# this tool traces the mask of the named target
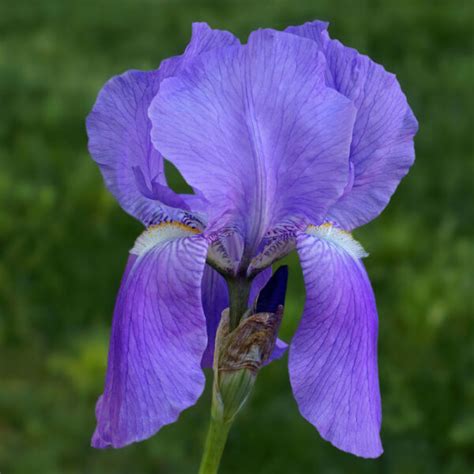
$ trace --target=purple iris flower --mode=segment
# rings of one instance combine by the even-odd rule
[[[132,247],[115,306],[105,387],[96,407],[97,427],[91,444],[96,447],[120,447],[149,437],[178,418],[181,411],[194,404],[203,391],[205,380],[202,368],[212,366],[214,339],[222,310],[230,304],[226,281],[252,281],[251,293],[244,295],[250,306],[271,275],[271,265],[295,248],[299,255],[306,287],[306,302],[301,321],[289,347],[289,371],[293,392],[302,415],[317,428],[322,437],[340,449],[364,457],[377,457],[383,452],[380,439],[381,405],[377,368],[377,314],[373,292],[361,259],[367,254],[348,232],[374,219],[386,206],[395,189],[414,161],[414,137],[418,124],[395,77],[367,57],[329,37],[326,23],[317,21],[283,31],[255,30],[243,46],[231,33],[210,29],[205,23],[194,24],[191,41],[181,56],[170,58],[152,72],[130,71],[111,79],[103,88],[87,121],[90,152],[100,168],[107,186],[125,210],[147,227]],[[176,166],[195,194],[177,194],[168,186],[164,172],[164,156]],[[280,340],[272,357],[280,357],[286,346]]]

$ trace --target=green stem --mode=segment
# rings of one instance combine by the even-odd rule
[[[210,424],[207,435],[200,467],[199,474],[217,474],[219,466],[232,422],[235,415],[239,410],[247,397],[253,383],[249,383],[249,375],[253,382],[254,377],[242,371],[237,374],[227,374],[225,387],[220,386],[219,373],[219,354],[223,348],[219,346],[217,338],[216,339],[214,366],[214,377]],[[243,315],[247,310],[251,284],[251,280],[243,277],[234,277],[227,280],[229,292],[229,333],[236,329]]]
[[[225,421],[222,417],[215,413],[211,414],[210,424],[205,444],[204,451],[199,471],[199,474],[217,474],[221,458],[223,453],[227,438],[232,422],[233,421]]]
[[[229,322],[230,320],[229,328],[232,332],[238,325],[242,316],[248,308],[248,300],[250,293],[251,281],[245,278],[238,278],[230,279],[227,281],[229,292]]]

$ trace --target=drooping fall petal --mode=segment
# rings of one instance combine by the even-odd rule
[[[306,302],[301,322],[290,345],[289,365],[291,385],[302,415],[317,428],[322,437],[340,449],[362,457],[377,457],[383,452],[380,439],[381,409],[377,365],[377,342],[378,322],[374,296],[367,274],[360,260],[364,250],[351,237],[341,231],[319,227],[299,236],[297,240],[297,247],[303,271],[306,289]]]
[[[94,447],[120,447],[150,437],[163,426],[176,420],[181,411],[194,404],[204,388],[205,379],[201,367],[201,359],[207,344],[206,324],[201,302],[201,282],[206,259],[207,243],[201,235],[193,235],[193,230],[183,230],[185,226],[165,223],[164,227],[145,231],[155,234],[141,236],[134,247],[125,272],[115,307],[104,394],[99,399],[96,410],[97,426],[92,443]]]

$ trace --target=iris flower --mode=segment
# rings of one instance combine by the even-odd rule
[[[145,229],[131,249],[115,306],[104,391],[96,406],[97,427],[92,442],[94,448],[119,447],[148,438],[198,400],[206,383],[203,368],[212,366],[216,330],[223,310],[230,305],[231,328],[237,326],[235,300],[245,309],[250,306],[271,275],[271,265],[295,249],[299,256],[306,286],[306,300],[299,326],[289,345],[289,371],[292,389],[301,414],[316,427],[322,437],[338,448],[362,457],[377,457],[383,452],[380,438],[381,408],[377,364],[378,320],[373,290],[361,259],[367,254],[349,232],[377,217],[414,161],[414,137],[418,124],[394,75],[367,57],[329,37],[326,23],[315,21],[280,32],[268,29],[254,31],[244,45],[229,32],[210,29],[205,23],[194,24],[191,41],[182,55],[164,60],[156,71],[129,71],[110,80],[102,89],[87,120],[90,153],[100,168],[106,184],[124,210],[143,223]],[[164,171],[164,158],[172,162],[193,190],[193,194],[178,194],[168,186]],[[286,346],[279,340],[271,357],[280,357]]]

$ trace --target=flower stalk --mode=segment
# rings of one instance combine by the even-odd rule
[[[246,311],[235,329],[231,330],[230,308],[223,311],[216,337],[216,346],[214,358],[214,373],[213,390],[210,425],[205,444],[203,457],[201,463],[199,474],[216,474],[218,469],[230,428],[235,417],[247,400],[254,385],[259,369],[269,358],[275,346],[276,338],[283,314],[283,306],[279,305],[275,313],[263,313],[251,314],[251,310]]]
[[[211,413],[210,423],[205,443],[203,455],[199,471],[199,474],[216,474],[218,470],[232,421],[225,421],[215,408],[215,392],[213,389],[213,399]]]
[[[233,279],[228,279],[227,282],[229,293],[229,321],[230,331],[234,330],[238,325],[247,308],[247,303],[249,298],[251,286],[251,281],[245,278],[237,278]]]

